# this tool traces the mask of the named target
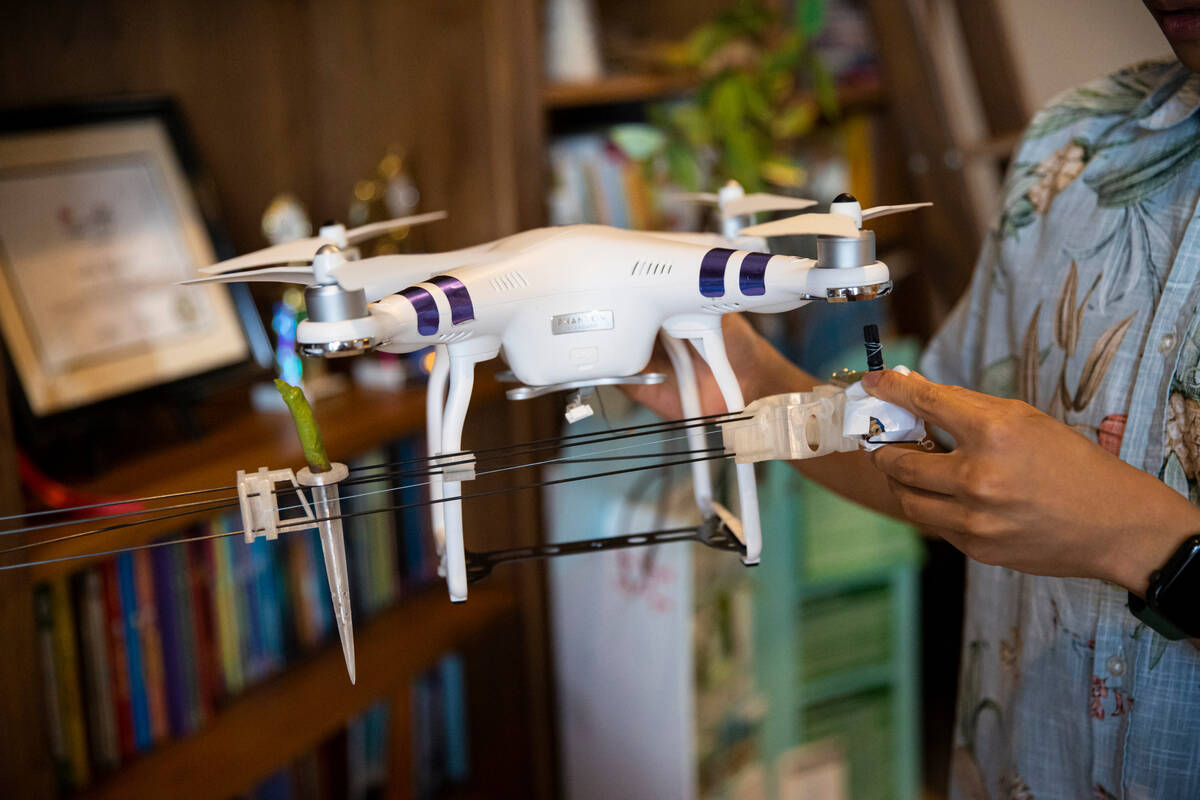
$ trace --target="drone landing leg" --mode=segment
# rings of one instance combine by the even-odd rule
[[[745,404],[740,387],[726,351],[721,328],[718,326],[689,339],[703,357],[711,370],[725,401],[728,411],[735,412],[743,410]],[[742,525],[746,554],[743,558],[743,564],[753,565],[758,563],[761,555],[762,541],[755,472],[753,464],[736,464],[735,468],[738,486]]]
[[[473,387],[475,364],[494,358],[499,352],[499,346],[480,351],[478,340],[460,343],[469,346],[456,351],[454,347],[449,347],[449,390],[443,422],[441,453],[460,453],[462,433]],[[467,600],[467,577],[461,499],[452,499],[442,502],[445,528],[445,557],[446,577],[450,598],[454,603]],[[461,480],[446,480],[443,485],[443,498],[458,498],[461,494]]]
[[[676,375],[684,418],[694,418],[702,414],[698,385],[687,343],[663,331],[660,337]],[[710,464],[706,461],[695,461],[691,465],[694,496],[698,507],[705,518],[713,514],[712,499],[713,491]],[[702,427],[688,428],[687,434],[689,448],[696,451],[703,449],[706,445],[706,437]]]
[[[428,378],[426,398],[427,450],[430,457],[440,454],[442,450],[443,417],[446,400],[447,381],[450,370],[450,359],[447,346],[438,344],[435,348],[435,358]],[[431,525],[439,561],[438,571],[441,576],[445,577],[445,518],[443,504],[439,502],[444,496],[442,479],[440,475],[431,475],[429,488],[431,503],[430,507]]]

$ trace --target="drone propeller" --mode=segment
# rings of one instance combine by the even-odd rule
[[[183,281],[181,285],[215,283],[260,282],[292,283],[308,286],[335,282],[347,291],[363,288],[368,302],[373,302],[433,276],[460,267],[486,263],[504,258],[505,252],[488,252],[485,245],[460,250],[426,254],[390,254],[349,261],[336,252],[317,255],[317,259],[327,259],[315,269],[313,263],[301,264],[271,263],[261,268],[229,272]]]
[[[264,267],[311,261],[315,253],[324,245],[331,244],[343,249],[398,228],[417,225],[444,219],[448,216],[444,210],[372,223],[347,230],[339,224],[322,226],[321,235],[284,243],[220,262],[200,269],[201,273],[215,275],[256,267]]]
[[[853,219],[845,215],[837,213],[806,213],[741,229],[742,235],[770,238],[780,236],[803,235],[819,235],[858,238],[860,230]]]
[[[382,255],[354,261],[342,260],[327,271],[328,276],[345,290],[364,289],[368,302],[373,302],[426,279],[440,271],[434,259],[420,255]],[[331,282],[317,278],[312,265],[276,265],[264,268],[219,274],[180,282],[184,285],[212,283],[261,282],[294,283],[309,286]]]
[[[816,201],[788,196],[761,192],[746,194],[737,191],[730,193],[688,193],[676,195],[677,199],[717,206],[724,217],[738,217],[756,213],[775,211],[802,210],[817,205]]]
[[[741,235],[768,237],[799,235],[818,235],[856,238],[860,236],[862,223],[876,218],[932,206],[932,202],[921,202],[908,204],[872,207],[864,210],[852,195],[842,193],[831,203],[831,212],[802,214],[742,229]]]
[[[876,206],[862,211],[862,219],[865,221],[881,217],[932,206],[933,202],[918,202],[916,203],[886,206]]]

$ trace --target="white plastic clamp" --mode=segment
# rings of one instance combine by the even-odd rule
[[[733,454],[736,463],[751,463],[767,460],[796,460],[861,449],[872,451],[888,443],[922,441],[926,434],[924,422],[906,409],[871,396],[857,382],[843,390],[831,385],[818,385],[810,392],[782,394],[764,397],[746,406],[742,415],[752,418],[721,424],[724,448]],[[897,371],[907,372],[905,367],[896,367]]]
[[[319,486],[338,482],[348,477],[348,468],[342,463],[333,463],[330,470],[322,473],[314,473],[307,467],[301,470],[298,481],[296,472],[289,468],[272,470],[261,466],[257,472],[248,473],[240,469],[237,474],[237,489],[243,524],[244,538],[248,543],[261,536],[273,541],[281,533],[314,527],[315,514],[301,486]],[[281,483],[288,484],[295,492],[299,502],[296,515],[281,519],[276,486]]]
[[[476,457],[471,451],[460,451],[452,453],[442,453],[430,459],[430,466],[435,470],[440,470],[440,479],[444,482],[464,482],[476,479]]]
[[[736,464],[776,459],[791,460],[815,457],[835,452],[849,452],[858,449],[859,442],[843,435],[843,418],[846,396],[842,390],[830,385],[819,385],[813,391],[768,396],[748,404],[741,415],[752,418],[721,424],[724,447],[733,453]]]

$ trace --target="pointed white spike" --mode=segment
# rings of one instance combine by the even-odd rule
[[[338,488],[335,483],[324,486],[312,486],[314,514],[318,520],[325,520],[317,523],[336,624],[347,669],[351,683],[355,683],[356,677],[353,624],[349,588],[349,580],[341,518],[336,518],[340,513],[338,499]]]
[[[721,205],[722,213],[728,216],[741,216],[756,213],[775,211],[802,210],[818,205],[816,201],[808,199],[765,193],[752,193],[740,198],[729,200]]]
[[[821,235],[858,238],[861,232],[850,217],[841,214],[819,213],[807,213],[741,229],[740,235],[768,237],[796,235]]]
[[[375,236],[379,236],[398,228],[423,224],[440,220],[447,218],[448,213],[443,210],[366,224],[346,231],[345,236],[347,242],[352,245]]]
[[[932,206],[933,202],[918,202],[918,203],[884,206],[878,206],[867,209],[862,212],[862,219],[865,221],[889,215],[906,212],[912,210]]]
[[[336,623],[350,682],[355,683],[356,677],[352,614],[349,587],[349,575],[347,567],[339,497],[338,482],[348,477],[348,469],[344,464],[333,462],[327,472],[315,473],[307,466],[296,475],[298,483],[311,489],[312,507],[320,540]]]

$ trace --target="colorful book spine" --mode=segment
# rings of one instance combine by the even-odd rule
[[[51,586],[44,584],[35,588],[34,595],[34,608],[39,660],[42,671],[43,700],[46,716],[51,754],[58,784],[64,791],[71,788],[70,773],[71,769],[65,727],[63,723],[61,691],[57,677],[53,600]]]
[[[445,767],[447,780],[452,783],[461,783],[469,777],[469,734],[467,722],[466,683],[464,663],[460,655],[452,653],[441,658],[438,667],[443,698],[443,721],[445,736]]]
[[[182,672],[181,682],[183,713],[182,725],[178,735],[185,735],[199,728],[206,717],[201,694],[198,638],[193,607],[188,555],[185,544],[168,548],[170,553],[168,578],[174,598],[175,621],[174,626],[178,633],[180,668]]]
[[[191,597],[196,648],[197,689],[199,696],[199,723],[212,714],[222,686],[221,668],[215,616],[215,586],[212,541],[201,541],[190,542],[186,547],[187,568]]]
[[[156,548],[149,551],[153,574],[154,594],[157,605],[166,701],[166,712],[170,733],[175,736],[183,736],[188,731],[186,674],[183,664],[183,632],[179,625],[177,598],[174,588],[173,573],[175,566],[172,546]]]
[[[151,743],[156,744],[167,737],[170,730],[167,707],[166,679],[154,586],[153,569],[150,550],[139,550],[134,552],[134,574],[137,599],[137,613],[136,622],[142,648],[142,662],[151,729]]]
[[[123,759],[133,755],[137,750],[134,730],[132,692],[125,632],[125,617],[122,604],[120,578],[117,559],[113,558],[106,561],[100,568],[104,587],[105,609],[108,637],[107,641],[117,722],[119,749]]]
[[[148,749],[152,743],[152,734],[149,703],[145,682],[141,639],[137,624],[138,610],[134,558],[134,553],[128,552],[117,555],[117,562],[125,644],[127,657],[135,749],[140,752]]]
[[[215,589],[213,596],[214,617],[217,631],[216,647],[221,668],[223,694],[227,696],[239,693],[245,686],[240,645],[241,639],[233,562],[233,537],[225,537],[208,541],[212,548]]]
[[[120,761],[120,746],[116,715],[116,708],[108,640],[104,582],[99,567],[85,570],[79,577],[78,612],[80,634],[81,668],[83,674],[92,765],[99,771],[108,771],[116,768]]]

